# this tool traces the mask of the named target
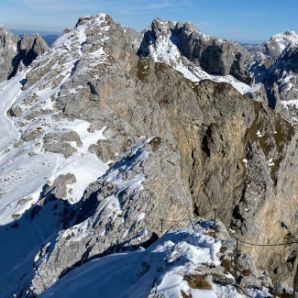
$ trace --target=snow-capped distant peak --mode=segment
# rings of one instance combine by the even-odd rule
[[[274,35],[270,38],[270,40],[274,40],[280,44],[286,47],[287,45],[292,43],[294,44],[298,43],[298,36],[295,31],[291,30],[293,31],[286,31],[285,33],[281,33]]]
[[[265,43],[265,47],[267,51],[267,54],[273,58],[274,60],[278,58],[287,47],[293,45],[297,45],[298,43],[298,36],[296,32],[294,31],[287,31],[287,32],[274,35],[270,38],[268,42]]]

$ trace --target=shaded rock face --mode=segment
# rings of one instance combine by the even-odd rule
[[[291,45],[285,49],[282,53],[270,68],[266,71],[262,81],[263,81],[266,89],[269,102],[269,105],[274,108],[292,122],[297,122],[298,116],[297,108],[298,92],[298,67],[297,63],[298,53],[298,45]]]
[[[140,48],[139,53],[142,56],[148,56],[148,46],[154,44],[157,38],[157,36],[170,34],[172,42],[177,46],[181,54],[210,74],[224,76],[230,74],[239,80],[249,84],[251,82],[251,78],[247,66],[250,60],[249,52],[238,44],[224,40],[209,37],[196,30],[192,25],[170,22],[162,22],[158,19],[153,21],[150,31],[145,32],[143,41]]]
[[[293,122],[296,123],[298,119],[298,109],[297,111],[298,91],[298,45],[294,46],[289,46],[276,61],[270,70],[270,73],[267,80],[265,82],[269,89],[271,98],[275,103],[276,110],[282,114],[288,119]]]
[[[89,131],[105,128],[104,138],[95,140],[87,149],[109,164],[109,168],[105,174],[86,188],[82,200],[71,206],[64,200],[69,186],[78,182],[72,174],[59,175],[52,185],[44,185],[40,201],[17,222],[20,228],[3,227],[0,232],[17,235],[26,227],[28,217],[36,224],[45,211],[50,218],[51,227],[42,235],[39,243],[32,241],[32,247],[24,252],[28,256],[21,267],[13,271],[14,281],[8,273],[1,281],[14,292],[25,297],[39,295],[61,278],[80,265],[96,257],[149,245],[169,229],[187,226],[196,216],[216,218],[235,231],[239,237],[255,242],[285,241],[297,234],[297,199],[298,185],[295,178],[297,170],[297,130],[279,115],[264,105],[238,93],[230,84],[213,82],[206,80],[196,84],[188,80],[170,66],[136,56],[131,36],[108,16],[101,15],[96,17],[80,19],[75,29],[66,33],[48,53],[34,61],[23,86],[22,110],[12,109],[11,114],[15,119],[19,114],[28,113],[29,121],[35,118],[29,113],[31,104],[39,100],[37,93],[32,99],[31,88],[37,86],[39,91],[48,88],[55,90],[49,99],[52,110],[38,110],[43,117],[52,112],[50,121],[65,119],[69,121],[84,120],[90,123]],[[260,268],[267,269],[275,282],[290,282],[297,262],[295,251],[292,246],[278,249],[279,258],[269,250],[242,246],[243,250],[252,253]],[[44,151],[61,154],[67,159],[85,144],[75,132],[61,128],[59,133],[29,133],[20,135],[25,142],[40,137]],[[139,54],[146,56],[144,44],[154,43],[154,32],[158,30],[167,34],[168,30],[184,36],[188,32],[195,36],[194,30],[186,25],[155,23],[150,32],[146,33]],[[219,71],[231,71],[235,59],[224,58],[226,49],[235,53],[234,45],[227,44],[218,51],[221,41],[213,42],[211,48],[222,62]],[[254,263],[247,257],[242,255],[239,263],[242,276],[249,269],[256,276]],[[193,57],[200,57],[198,46],[191,49]],[[254,281],[243,278],[243,286],[253,285]],[[240,70],[240,56],[235,68]],[[194,43],[205,36],[193,38]],[[23,274],[28,267],[29,273]],[[207,63],[212,68],[212,61]]]
[[[1,27],[0,30],[0,69],[1,67],[0,76],[0,81],[13,77],[22,65],[29,66],[36,57],[44,53],[48,49],[48,45],[46,43],[39,34],[35,34],[31,36],[24,35],[23,37],[19,37],[16,35],[7,31],[5,28]]]
[[[5,28],[1,27],[0,30],[0,64],[1,68],[0,77],[0,81],[4,80],[8,78],[12,70],[12,61],[17,54],[17,47],[18,37],[15,35],[7,31]]]

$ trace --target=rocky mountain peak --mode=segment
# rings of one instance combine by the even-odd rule
[[[11,45],[17,41],[18,37],[14,34],[8,31],[4,26],[0,26],[0,47],[3,48],[7,46],[7,45]]]
[[[297,45],[298,43],[298,36],[295,31],[286,31],[285,33],[281,33],[274,35],[270,38],[268,42],[265,43],[265,52],[271,59],[276,60],[289,45]]]
[[[93,18],[90,16],[83,16],[85,17],[80,17],[77,22],[75,26],[75,28],[76,28],[81,25],[85,24]]]
[[[193,65],[189,68],[195,69],[187,77],[197,77],[197,80],[208,77],[208,75],[223,76],[231,75],[237,80],[249,84],[251,79],[246,67],[249,61],[250,56],[246,49],[235,43],[220,39],[210,37],[200,32],[192,25],[188,23],[179,23],[171,21],[164,22],[159,19],[155,19],[152,23],[151,28],[145,34],[138,53],[142,57],[152,57],[156,61],[170,64],[183,72],[187,72],[187,70],[182,70],[183,65]]]
[[[173,21],[172,20],[164,21],[159,18],[157,18],[152,21],[151,25],[151,29],[158,37],[159,33],[168,34],[172,31],[179,31],[179,30],[188,32],[189,34],[196,32],[197,34],[201,34],[203,35],[204,34],[200,32],[195,25],[189,22],[184,22],[186,23]]]
[[[108,286],[112,297],[120,297],[124,292],[132,297],[140,290],[140,296],[172,295],[185,298],[197,293],[217,297],[270,297],[275,291],[266,270],[274,283],[290,282],[297,262],[295,244],[271,250],[260,246],[241,246],[242,254],[236,244],[236,237],[262,244],[295,241],[297,216],[297,132],[294,126],[266,105],[266,97],[261,86],[251,86],[247,67],[247,51],[236,43],[206,36],[191,25],[155,19],[138,46],[136,33],[114,22],[108,15],[100,14],[93,17],[81,17],[73,29],[68,29],[43,55],[39,55],[28,67],[19,68],[14,77],[0,84],[0,127],[4,128],[6,134],[0,134],[0,239],[6,239],[1,243],[0,266],[3,274],[0,278],[0,288],[5,297],[65,296],[87,291],[103,292]],[[43,47],[37,35],[34,41],[24,38],[18,41],[25,54]],[[114,275],[121,280],[121,288],[115,286]],[[249,257],[247,253],[252,253],[256,263]],[[86,281],[84,290],[80,278]],[[139,45],[138,56],[134,51]]]
[[[2,27],[0,27],[0,81],[7,79],[12,71],[12,62],[13,60],[16,56],[18,52],[17,48],[17,44],[19,40],[19,38],[14,34],[9,32],[6,28]]]
[[[161,19],[157,18],[152,21],[151,26],[152,31],[155,32],[155,33],[157,37],[160,33],[164,34],[168,34],[170,30],[174,27],[176,23],[172,21],[162,21]]]
[[[251,66],[251,71],[256,79],[257,82],[262,82],[265,86],[269,105],[278,111],[291,122],[296,123],[298,120],[297,101],[298,97],[298,68],[297,64],[298,58],[297,54],[298,48],[298,35],[293,31],[288,31],[284,33],[277,34],[271,37],[269,41],[264,44],[263,50],[257,52],[254,56],[254,61]]]

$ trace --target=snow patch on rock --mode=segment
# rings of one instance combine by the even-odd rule
[[[239,298],[247,297],[232,284],[215,283],[211,277],[204,274],[204,270],[210,267],[220,266],[219,254],[221,247],[221,240],[207,235],[209,228],[196,225],[194,229],[184,229],[176,231],[169,231],[148,248],[129,253],[115,254],[88,262],[61,279],[52,287],[47,290],[41,297],[73,297],[95,297],[97,293],[104,293],[106,297],[178,297],[204,297]],[[263,288],[259,289],[250,288],[249,293],[253,298],[271,297],[267,290]],[[190,278],[196,278],[204,281],[204,286],[194,286]],[[227,273],[226,278],[233,280],[231,275]]]

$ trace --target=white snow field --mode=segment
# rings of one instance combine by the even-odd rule
[[[59,175],[70,173],[75,175],[76,182],[70,190],[66,198],[72,203],[80,200],[86,187],[107,171],[108,166],[98,159],[96,155],[88,151],[89,146],[104,138],[105,127],[91,133],[89,129],[90,123],[82,120],[69,120],[65,118],[59,119],[55,117],[57,113],[54,107],[54,102],[63,84],[69,80],[75,65],[82,55],[82,45],[86,39],[86,31],[90,30],[90,26],[96,26],[104,22],[105,14],[99,14],[94,22],[81,25],[58,39],[50,50],[43,55],[37,58],[31,67],[10,80],[0,83],[0,197],[1,201],[0,214],[0,225],[4,225],[18,218],[38,200],[43,187],[46,183],[51,184]],[[60,154],[46,152],[42,146],[43,138],[47,133],[56,132],[67,132],[72,131],[78,134],[82,144],[71,144],[77,151],[70,158],[65,158]],[[49,66],[48,72],[40,77],[37,82],[27,89],[23,91],[21,82],[26,79],[26,75],[41,65],[49,65],[53,61],[57,61],[55,65]],[[93,63],[100,64],[105,63],[106,56],[101,47],[99,51],[91,53],[87,57]],[[41,132],[39,136],[28,142],[21,142],[20,135],[27,131],[37,131]],[[16,117],[7,116],[8,111],[13,104],[17,104],[21,109],[21,114]],[[28,104],[25,100],[34,95],[37,99]],[[28,114],[38,113],[33,119],[28,120]],[[54,58],[58,56],[64,60],[62,64]],[[65,91],[76,93],[76,90],[70,89]],[[102,27],[103,32],[108,27]],[[103,34],[102,39],[106,38]]]

